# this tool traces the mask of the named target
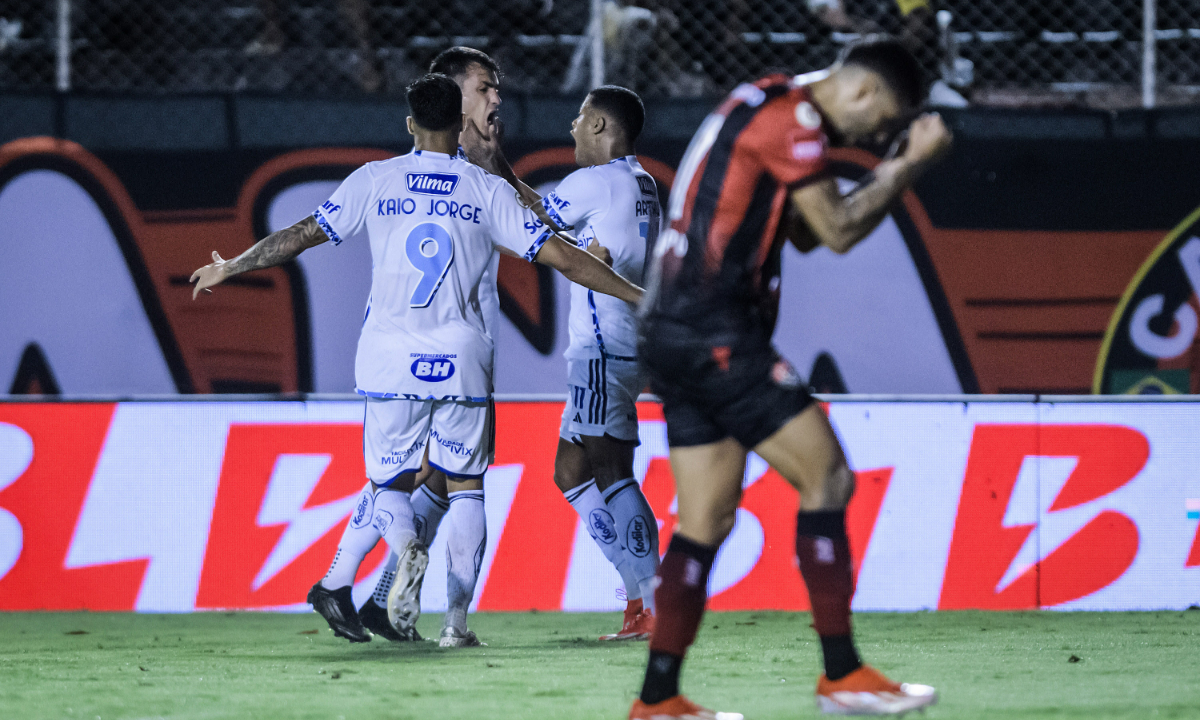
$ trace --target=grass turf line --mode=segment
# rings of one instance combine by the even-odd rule
[[[441,651],[435,643],[395,644],[379,639],[360,646],[332,637],[320,616],[249,613],[154,615],[91,613],[0,613],[0,716],[28,718],[466,718],[470,720],[624,718],[641,681],[646,643],[597,643],[595,637],[619,625],[619,614],[475,614],[470,624],[490,647]],[[898,680],[933,684],[942,692],[941,704],[929,711],[927,718],[1194,718],[1200,716],[1200,612],[1114,613],[940,613],[855,615],[863,657]],[[743,712],[751,720],[816,717],[811,691],[819,670],[818,646],[806,613],[709,613],[685,668],[684,692],[708,707]],[[435,637],[440,618],[428,615],[419,622],[422,633]]]

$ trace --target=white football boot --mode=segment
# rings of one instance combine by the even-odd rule
[[[417,540],[413,538],[399,554],[394,581],[387,598],[387,607],[388,621],[395,630],[403,636],[411,636],[420,615],[420,593],[429,558],[427,548]]]

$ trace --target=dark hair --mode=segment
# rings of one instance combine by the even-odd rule
[[[645,111],[643,103],[636,93],[626,88],[613,85],[605,85],[592,90],[589,94],[591,105],[614,119],[623,130],[629,142],[634,142],[642,131],[645,119]]]
[[[922,71],[915,57],[898,39],[884,35],[868,35],[861,40],[846,47],[838,58],[842,65],[856,65],[878,74],[893,91],[904,106],[911,108],[920,107],[926,95]]]
[[[448,77],[442,74],[430,73],[412,82],[407,89],[407,100],[411,115],[418,126],[429,131],[445,131],[456,127],[461,128],[462,120],[462,94],[458,85]]]
[[[473,48],[462,46],[454,46],[443,51],[434,58],[430,65],[429,72],[442,74],[456,80],[467,74],[469,67],[473,64],[478,64],[499,76],[499,66],[486,53]]]

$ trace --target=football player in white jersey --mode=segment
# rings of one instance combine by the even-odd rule
[[[564,409],[555,464],[555,482],[581,518],[592,538],[622,577],[628,601],[621,630],[600,640],[648,639],[654,627],[654,583],[659,563],[657,521],[633,473],[634,448],[638,443],[637,397],[646,385],[636,357],[637,333],[636,307],[572,283],[567,357],[569,399]],[[556,226],[573,230],[581,247],[600,243],[610,254],[613,269],[632,283],[641,284],[649,251],[658,235],[660,211],[655,181],[639,164],[633,148],[646,118],[642,103],[634,92],[618,86],[602,86],[589,93],[572,125],[576,162],[581,168],[562,180],[540,205]]]
[[[469,160],[464,144],[473,148],[481,141],[491,140],[497,122],[497,112],[501,102],[499,94],[499,68],[487,54],[472,48],[458,46],[442,51],[432,62],[428,72],[445,75],[458,84],[462,92],[462,110],[466,118],[465,127],[474,127],[470,133],[465,128],[459,138],[458,157]],[[421,468],[416,475],[412,497],[414,520],[418,538],[427,548],[431,546],[443,519],[448,513],[451,500],[446,476],[428,463],[428,447]],[[396,575],[386,568],[381,574],[372,595],[358,611],[363,624],[374,633],[395,640],[405,640],[391,624],[384,608]],[[479,298],[485,330],[490,337],[495,337],[500,314],[497,280],[500,256],[494,252],[480,281]],[[456,498],[461,503],[473,497],[481,497],[482,481],[467,481],[458,486]],[[483,515],[470,517],[480,527],[465,527],[460,529],[472,536],[485,531]],[[398,558],[391,556],[385,568],[394,567]]]
[[[448,522],[483,514],[482,491],[460,503],[454,500],[455,481],[479,481],[487,469],[491,430],[492,342],[485,329],[479,299],[479,282],[495,248],[555,268],[573,281],[634,303],[642,292],[593,256],[575,247],[573,238],[556,234],[518,201],[510,185],[457,157],[458,137],[463,122],[461,89],[445,75],[427,75],[410,85],[408,128],[416,140],[413,153],[359,167],[310,217],[269,236],[229,262],[219,257],[193,274],[194,296],[236,274],[280,264],[329,239],[337,244],[365,228],[373,253],[372,287],[356,357],[356,391],[365,396],[364,455],[369,482],[345,530],[329,572],[309,592],[309,600],[337,635],[359,642],[370,639],[351,600],[351,587],[361,560],[382,537],[398,557],[397,580],[388,597],[388,613],[395,629],[410,636],[419,612],[419,588],[427,560],[426,548],[417,538],[409,494],[427,446],[430,463],[450,477],[451,501]],[[480,644],[466,625],[466,613],[474,592],[486,539],[458,532],[448,542],[449,606],[440,644],[447,647]]]
[[[522,196],[526,204],[540,202],[540,198],[534,190],[517,179],[500,146],[502,124],[496,116],[501,103],[498,66],[487,54],[472,48],[457,46],[440,52],[431,63],[429,72],[447,75],[458,84],[463,94],[464,129],[459,138],[459,156],[508,181]],[[431,546],[443,519],[448,512],[451,500],[445,475],[430,465],[427,458],[416,478],[412,501],[418,537],[427,547]],[[388,622],[387,615],[382,609],[394,581],[394,573],[384,570],[371,597],[359,611],[363,624],[375,633],[394,640],[402,639]],[[500,315],[497,281],[499,257],[494,253],[481,281],[479,295],[486,331],[494,338]],[[467,492],[477,493],[482,490],[482,484],[460,484],[456,499],[465,500]],[[478,529],[459,528],[468,533],[483,532],[482,525]],[[389,559],[388,566],[396,565],[394,557]],[[481,516],[476,522],[484,523]]]

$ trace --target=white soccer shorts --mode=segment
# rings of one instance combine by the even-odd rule
[[[419,470],[428,444],[430,464],[451,478],[478,478],[484,475],[493,456],[494,434],[494,404],[490,401],[482,401],[383,399],[367,397],[364,423],[364,455],[368,478],[377,485],[388,485],[403,473]]]
[[[636,361],[599,358],[595,359],[568,359],[568,382],[569,398],[565,407],[560,428],[560,438],[574,442],[581,435],[597,437],[607,435],[619,440],[638,442],[637,398],[645,386],[645,379]]]

